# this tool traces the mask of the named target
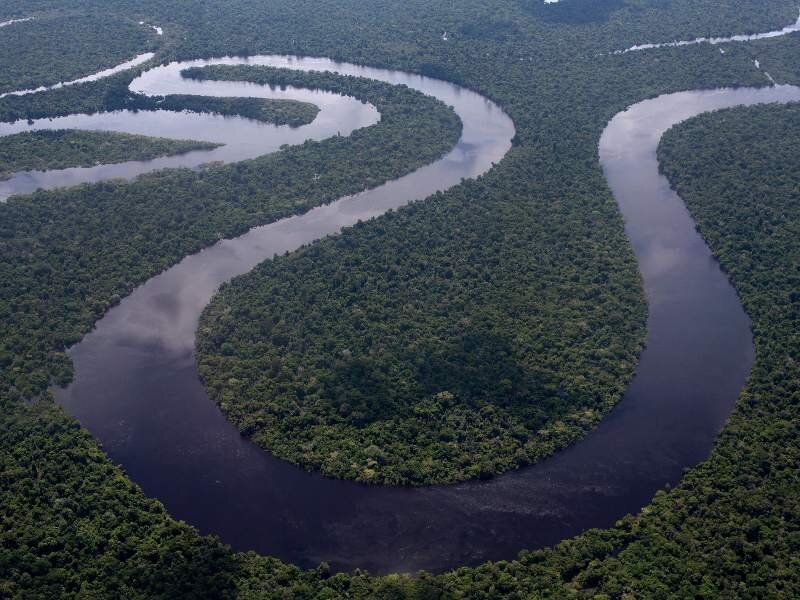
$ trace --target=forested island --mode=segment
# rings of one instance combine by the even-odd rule
[[[137,109],[153,109],[196,112],[205,112],[229,116],[239,116],[278,125],[286,125],[297,127],[313,122],[319,112],[319,108],[312,103],[293,100],[246,98],[220,98],[201,96],[169,95],[164,97],[154,98],[135,97],[125,106]]]
[[[256,160],[202,171],[165,171],[129,183],[111,182],[12,199],[0,209],[0,597],[474,598],[789,597],[800,595],[797,427],[797,152],[800,124],[795,107],[738,109],[696,119],[668,133],[659,152],[663,167],[734,283],[752,320],[758,358],[750,380],[710,457],[632,517],[511,560],[464,567],[440,574],[373,576],[363,572],[334,574],[324,565],[308,570],[253,553],[235,552],[216,538],[173,519],[159,502],[146,496],[46,391],[51,382],[68,382],[72,369],[64,350],[135,286],[189,254],[217,240],[398,176],[445,153],[458,136],[458,121],[445,106],[406,89],[343,78],[334,84],[379,108],[382,122],[346,138],[313,142]],[[614,56],[608,53],[640,42],[774,30],[798,19],[796,3],[780,0],[637,2],[595,0],[586,12],[583,0],[438,3],[284,2],[208,2],[23,0],[0,8],[0,20],[34,13],[78,20],[110,49],[119,38],[125,51],[97,53],[75,41],[74,70],[46,65],[29,81],[25,62],[0,65],[7,90],[85,75],[153,47],[107,27],[94,27],[91,19],[145,20],[174,28],[155,60],[267,52],[326,56],[432,75],[470,87],[497,101],[513,117],[518,133],[509,155],[484,177],[269,264],[227,287],[208,312],[230,306],[240,322],[213,321],[200,354],[233,363],[253,348],[269,359],[284,348],[275,372],[295,395],[308,381],[287,376],[282,359],[326,369],[325,390],[350,394],[389,384],[399,407],[416,385],[427,401],[444,392],[487,406],[508,389],[531,393],[529,363],[511,373],[493,371],[481,358],[486,338],[509,356],[544,356],[537,345],[506,348],[535,323],[543,328],[537,342],[571,349],[579,335],[586,343],[575,352],[549,352],[541,374],[545,385],[572,373],[576,400],[603,412],[632,375],[646,308],[622,221],[597,161],[598,136],[612,115],[645,98],[682,89],[769,84],[752,62],[757,57],[779,83],[797,83],[798,36],[716,48],[704,45]],[[0,99],[0,119],[9,120],[130,107],[141,101],[126,91],[133,72],[35,96]],[[381,326],[406,341],[417,324],[439,334],[419,346],[439,369],[425,373],[403,356],[402,344],[384,344],[384,354],[405,369],[382,381],[384,358],[367,352],[382,337]],[[476,390],[449,379],[452,356],[461,356],[486,382]],[[291,317],[310,305],[311,293],[319,300],[318,332]],[[480,476],[476,473],[413,471],[407,482]],[[355,298],[368,304],[341,311],[344,328],[335,330],[325,313]],[[207,364],[206,381],[248,399]],[[384,300],[401,291],[415,296],[408,313]],[[540,314],[510,310],[532,293]],[[259,361],[239,362],[254,381],[264,376]],[[441,297],[453,325],[429,311]],[[374,323],[357,312],[367,307],[386,320]],[[365,401],[362,413],[367,420],[379,413]],[[283,287],[291,282],[304,294],[292,297]],[[276,304],[267,306],[263,294],[274,289]],[[488,474],[511,466],[495,459]],[[38,19],[1,29],[36,27]],[[463,298],[479,298],[470,311]]]
[[[500,197],[471,202],[472,186],[466,185],[462,195],[414,206],[367,223],[291,256],[263,263],[258,269],[224,289],[202,318],[198,343],[200,371],[212,396],[244,434],[277,455],[324,474],[375,483],[414,484],[442,483],[493,475],[534,462],[575,440],[597,423],[622,395],[631,364],[643,337],[645,310],[627,322],[621,316],[640,299],[637,279],[619,259],[593,265],[585,246],[565,247],[563,227],[581,228],[580,222],[536,224],[525,215],[526,205],[511,207]],[[569,282],[556,283],[569,270]]]
[[[213,143],[185,140],[178,140],[112,132],[64,130],[49,130],[22,133],[0,138],[0,180],[10,177],[14,172],[30,170],[60,169],[72,167],[83,167],[132,160],[147,160],[158,157],[185,153],[194,150],[206,150],[219,146]]]
[[[582,249],[565,249],[557,256],[545,250],[564,235],[555,224],[546,232],[514,209],[502,218],[504,198],[471,204],[469,187],[462,196],[380,218],[287,259],[265,262],[260,270],[230,288],[207,312],[198,342],[200,371],[214,398],[242,432],[277,455],[324,474],[370,482],[421,485],[489,476],[536,461],[569,443],[591,428],[622,394],[626,375],[643,337],[644,311],[629,326],[616,316],[640,299],[636,277],[621,264],[582,264]],[[190,78],[239,79],[275,85],[309,85],[342,92],[335,75],[297,73],[241,66],[214,66],[183,71]],[[541,288],[565,269],[573,271],[574,290],[549,285],[553,298],[542,302]],[[523,314],[532,310],[531,298],[537,297],[535,312],[525,319],[527,335],[510,342]],[[574,297],[572,304],[559,304],[557,297]],[[533,251],[541,257],[536,264],[528,260]]]

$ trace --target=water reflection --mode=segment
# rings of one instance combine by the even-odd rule
[[[465,125],[461,142],[446,158],[384,186],[252,231],[196,254],[143,285],[108,314],[72,353],[78,371],[74,385],[57,393],[58,400],[96,436],[114,461],[121,463],[146,493],[162,500],[171,513],[241,549],[252,549],[309,567],[324,559],[338,569],[366,568],[378,572],[444,568],[515,556],[520,549],[546,546],[589,527],[607,526],[626,513],[640,509],[663,484],[677,482],[685,468],[705,458],[748,374],[754,356],[748,322],[733,290],[697,234],[685,207],[659,174],[654,154],[660,135],[672,124],[700,112],[731,105],[800,99],[800,88],[677,93],[638,104],[611,121],[599,145],[603,167],[626,220],[627,230],[637,255],[650,302],[647,346],[635,377],[618,407],[582,442],[537,465],[489,481],[418,489],[370,487],[302,472],[243,440],[208,398],[198,380],[192,353],[197,317],[219,283],[251,268],[260,261],[453,184],[486,171],[508,151],[514,127],[501,110],[476,94],[432,79],[325,61],[262,56],[257,63],[296,68],[328,68],[409,85],[453,105]],[[154,94],[158,90],[158,72],[139,82]]]
[[[118,111],[106,113],[84,114],[28,122],[0,123],[0,137],[28,131],[67,129],[100,130],[179,139],[189,139],[214,142],[224,145],[211,150],[203,150],[149,160],[54,170],[20,172],[0,183],[0,201],[14,194],[30,193],[38,189],[50,189],[116,178],[131,179],[141,174],[164,168],[195,168],[210,162],[234,162],[253,158],[276,151],[285,144],[296,145],[308,140],[321,140],[338,134],[348,135],[357,129],[378,123],[380,116],[375,107],[352,98],[324,91],[287,88],[283,90],[244,82],[210,82],[208,86],[182,79],[180,64],[149,70],[144,77],[134,82],[142,93],[162,89],[164,94],[200,94],[208,96],[225,96],[299,100],[315,104],[321,109],[313,122],[301,127],[278,126],[241,117],[170,111]],[[203,65],[213,61],[197,61],[191,64]]]
[[[800,15],[797,21],[779,30],[753,34],[743,34],[726,37],[702,37],[689,40],[684,40],[661,43],[647,43],[633,46],[626,49],[614,52],[614,54],[622,54],[639,51],[652,49],[681,47],[706,43],[713,45],[724,44],[734,42],[746,42],[785,36],[800,31]]]
[[[154,53],[148,52],[139,55],[114,67],[100,71],[91,75],[68,81],[58,83],[53,85],[14,91],[0,94],[0,99],[9,96],[18,96],[53,90],[82,83],[96,81],[143,64],[154,58]]]

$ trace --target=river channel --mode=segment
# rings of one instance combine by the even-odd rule
[[[618,114],[604,131],[599,148],[602,166],[622,213],[640,267],[649,304],[647,345],[624,399],[593,432],[577,444],[536,465],[486,481],[415,489],[367,486],[306,473],[249,443],[228,423],[200,385],[193,356],[195,330],[200,313],[221,283],[252,268],[259,262],[372,217],[484,173],[508,151],[515,128],[501,108],[470,90],[421,76],[312,59],[268,56],[174,64],[149,70],[132,83],[132,89],[149,94],[188,93],[241,96],[275,92],[251,84],[184,81],[179,69],[200,64],[233,62],[341,72],[407,85],[452,105],[464,124],[462,137],[451,152],[438,161],[377,188],[217,243],[146,282],[109,312],[72,352],[77,378],[69,388],[57,391],[57,400],[88,429],[145,493],[161,500],[172,514],[240,549],[250,549],[307,567],[326,560],[337,571],[362,567],[377,573],[423,569],[435,571],[490,559],[513,558],[520,549],[546,546],[590,527],[603,527],[646,504],[656,491],[679,480],[684,469],[706,458],[749,373],[753,358],[750,325],[735,292],[697,232],[685,206],[659,173],[655,152],[662,134],[671,126],[694,115],[728,106],[800,100],[800,88],[789,86],[676,93],[641,102]],[[347,131],[375,122],[374,108],[361,104],[365,113],[341,121]],[[286,130],[286,135],[311,135],[314,123],[307,129]],[[175,137],[208,139],[189,129]],[[270,133],[280,139],[282,129],[272,127]]]

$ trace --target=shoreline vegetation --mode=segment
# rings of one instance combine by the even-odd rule
[[[147,98],[150,102],[143,100],[137,108],[147,110],[155,106],[161,110],[167,110],[197,112],[206,112],[228,116],[238,116],[277,125],[287,125],[291,127],[298,127],[311,123],[316,117],[320,109],[312,103],[294,100],[251,98],[223,98],[183,95],[167,95],[167,96]]]
[[[221,237],[233,237],[256,225],[270,222],[397,177],[443,155],[457,140],[462,127],[455,113],[439,101],[402,86],[395,86],[360,78],[324,77],[308,74],[308,86],[328,85],[375,105],[383,117],[377,125],[355,131],[348,137],[336,136],[320,142],[309,142],[255,159],[195,172],[184,169],[168,169],[140,176],[133,182],[108,181],[61,190],[41,191],[25,196],[16,196],[0,207],[0,229],[5,257],[24,256],[24,260],[0,263],[3,297],[15,300],[4,304],[0,352],[9,358],[0,380],[14,397],[33,397],[45,391],[49,382],[67,383],[73,369],[63,349],[76,342],[95,320],[136,286],[192,251],[201,249]],[[34,331],[20,327],[24,323]]]
[[[564,227],[580,227],[575,222],[551,223],[547,232],[534,223],[521,197],[515,211],[507,206],[510,196],[502,192],[474,201],[471,183],[465,183],[463,192],[446,202],[440,196],[380,217],[294,253],[265,263],[224,287],[204,313],[199,327],[197,361],[209,394],[242,433],[277,456],[329,476],[390,485],[430,485],[488,477],[532,463],[581,438],[621,397],[644,336],[645,310],[627,323],[619,316],[642,301],[638,278],[621,262],[591,263],[583,248],[566,246]],[[344,79],[324,73],[305,74],[248,67],[213,66],[185,70],[187,78],[241,79],[273,85],[316,85],[339,91],[332,83]],[[556,283],[563,271],[570,270],[572,285]],[[513,333],[521,326],[527,336]]]
[[[85,167],[127,161],[143,161],[165,156],[181,154],[196,150],[208,150],[220,146],[214,143],[188,140],[180,140],[102,131],[83,131],[66,129],[18,133],[0,138],[0,180],[8,179],[15,173],[23,171],[62,169],[74,167]]]
[[[0,93],[52,85],[64,81],[68,81],[115,66],[137,55],[157,48],[159,44],[158,36],[151,30],[130,19],[100,13],[92,15],[67,13],[64,17],[57,14],[42,16],[0,29],[0,55],[3,59],[0,75]]]
[[[611,528],[591,530],[546,549],[521,552],[516,559],[458,568],[441,574],[373,576],[361,571],[333,574],[326,564],[310,570],[250,552],[236,553],[217,539],[171,518],[161,503],[148,497],[43,390],[52,382],[69,381],[70,365],[60,350],[81,338],[94,321],[138,283],[223,235],[229,236],[362,187],[380,164],[359,157],[358,144],[380,144],[380,125],[355,140],[328,140],[252,161],[196,174],[177,172],[141,178],[136,184],[103,184],[11,201],[0,210],[0,340],[0,531],[0,597],[257,598],[496,598],[791,597],[800,595],[797,484],[797,316],[795,292],[796,222],[796,137],[776,137],[769,119],[769,132],[759,131],[754,155],[709,121],[703,135],[718,148],[699,146],[695,156],[682,154],[672,177],[712,249],[732,275],[754,324],[758,356],[751,380],[708,460],[687,472],[680,485],[660,493],[637,515],[623,518]],[[504,213],[503,234],[525,210],[544,233],[559,230],[571,247],[585,246],[587,262],[623,257],[625,278],[635,276],[636,267],[617,211],[597,163],[597,139],[612,115],[641,99],[683,89],[765,84],[764,75],[753,67],[754,56],[780,82],[797,81],[798,36],[716,48],[701,45],[603,58],[596,55],[639,43],[779,29],[798,16],[796,2],[788,0],[682,0],[648,3],[594,0],[590,12],[572,0],[548,5],[537,1],[381,4],[378,8],[353,0],[273,0],[268,15],[257,2],[192,0],[180,6],[153,0],[52,0],[53,10],[144,16],[177,32],[160,59],[274,52],[335,58],[438,76],[476,90],[498,102],[518,126],[514,149],[491,173],[436,202],[451,203],[467,192],[476,207],[497,194]],[[14,119],[127,107],[129,73],[32,97],[0,99],[0,115]],[[737,200],[726,206],[707,192],[719,172]],[[311,188],[306,182],[322,163],[337,174],[328,189]],[[730,149],[745,166],[738,175],[707,157]],[[41,10],[41,1],[20,0],[8,18]],[[269,177],[286,171],[287,194],[280,194]],[[233,177],[245,177],[258,191],[242,194]],[[736,177],[758,178],[755,199]],[[630,326],[644,306],[637,302],[624,317]],[[568,285],[572,272],[555,272],[555,282]],[[694,182],[680,180],[688,166],[696,167]],[[100,28],[106,44],[113,44],[111,30]]]

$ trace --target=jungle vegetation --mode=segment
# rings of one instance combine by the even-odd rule
[[[194,150],[211,149],[219,145],[214,143],[188,140],[178,140],[114,132],[67,130],[44,130],[32,132],[25,132],[0,138],[0,181],[18,171],[60,169],[72,167],[83,167],[134,160],[147,160],[162,156],[181,154]]]
[[[335,77],[339,89],[377,106],[383,118],[377,125],[319,142],[309,142],[254,160],[196,172],[188,170],[165,170],[142,176],[132,183],[115,181],[13,197],[0,207],[0,331],[0,354],[4,359],[0,380],[24,398],[43,392],[51,380],[69,381],[71,368],[63,351],[80,337],[98,317],[141,282],[185,256],[223,237],[232,237],[252,227],[376,185],[436,159],[453,146],[460,133],[460,122],[452,111],[437,100],[406,88],[363,79]],[[316,75],[309,74],[309,85],[325,86]],[[281,71],[259,68],[262,73]]]
[[[3,58],[0,68],[0,93],[49,85],[71,80],[114,66],[145,52],[154,50],[158,44],[158,37],[153,30],[140,24],[132,19],[100,14],[70,14],[65,16],[53,15],[43,15],[31,20],[0,28],[0,54]]]
[[[644,333],[645,314],[638,277],[624,254],[596,259],[596,248],[605,242],[579,214],[564,214],[556,221],[496,184],[486,198],[469,182],[457,192],[373,220],[286,257],[267,262],[225,288],[205,312],[199,329],[198,363],[209,392],[241,432],[280,457],[328,475],[376,483],[423,485],[489,476],[534,462],[582,436],[621,396]],[[307,74],[285,72],[259,81],[257,68],[215,66],[184,72],[189,77],[241,78],[280,85],[310,84]],[[318,84],[336,76],[315,73]]]
[[[127,185],[107,184],[13,200],[0,212],[2,340],[15,340],[0,358],[0,597],[177,597],[310,598],[367,597],[396,598],[731,597],[798,596],[797,478],[787,461],[796,466],[796,370],[788,359],[796,353],[785,304],[764,320],[753,306],[764,298],[793,302],[787,263],[758,261],[764,272],[736,272],[737,288],[757,279],[758,294],[739,291],[757,326],[758,359],[752,380],[709,460],[688,472],[681,485],[658,495],[639,515],[624,518],[611,529],[590,531],[549,549],[524,552],[515,560],[494,562],[437,575],[373,577],[365,573],[331,574],[324,564],[310,571],[250,553],[235,553],[218,541],[170,518],[159,502],[147,499],[102,452],[95,441],[45,395],[29,403],[53,379],[68,380],[70,365],[60,350],[80,337],[120,294],[222,234],[229,235],[363,185],[378,163],[337,148],[346,140],[332,140],[297,149],[296,161],[284,163],[304,175],[323,164],[342,171],[323,191],[299,176],[278,193],[248,165],[225,167],[198,175],[181,172],[146,177]],[[597,140],[608,118],[632,103],[664,92],[722,85],[764,85],[764,76],[752,66],[752,52],[771,54],[768,70],[784,82],[796,77],[795,37],[719,48],[700,46],[615,56],[597,55],[641,42],[780,28],[798,17],[792,0],[673,0],[593,0],[598,9],[587,20],[575,8],[582,0],[566,0],[551,13],[516,0],[458,3],[273,0],[267,12],[261,0],[163,2],[155,0],[22,0],[0,6],[1,19],[42,11],[124,15],[160,23],[168,29],[157,60],[237,53],[277,52],[319,55],[437,75],[480,91],[500,103],[514,119],[518,133],[513,150],[490,174],[468,185],[470,203],[499,202],[503,194],[549,225],[578,219],[583,225],[552,249],[577,246],[588,229],[599,245],[586,254],[587,263],[612,255],[636,273],[620,220],[597,162]],[[0,102],[0,115],[27,110],[42,115],[119,107],[129,100],[123,75],[100,82]],[[699,226],[732,274],[736,261],[771,255],[744,219],[702,219]],[[696,164],[698,188],[679,188],[687,199],[715,176],[701,151],[678,166]],[[759,206],[758,228],[792,218]],[[466,193],[458,187],[436,201],[444,205]],[[253,162],[259,166],[292,157],[291,151]],[[775,171],[746,171],[751,180],[767,172],[766,187]],[[790,183],[798,171],[794,163],[784,174]],[[407,139],[415,154],[424,139]],[[780,151],[781,160],[795,160],[794,152]],[[779,239],[791,253],[794,238]],[[785,214],[795,205],[777,200]],[[458,32],[443,42],[441,31]],[[640,303],[625,313],[635,318]]]
[[[222,98],[186,95],[167,95],[169,96],[144,98],[140,96],[133,97],[125,106],[138,110],[156,108],[164,110],[213,113],[228,116],[239,116],[274,124],[298,127],[312,122],[319,112],[319,108],[312,103],[293,100],[255,98]]]
[[[0,99],[0,121],[11,122],[21,119],[37,119],[63,116],[77,112],[91,114],[103,111],[126,110],[164,110],[214,113],[229,116],[240,116],[275,124],[296,127],[312,122],[320,110],[311,103],[293,100],[254,98],[223,98],[186,95],[146,96],[130,92],[127,87],[133,78],[133,72],[123,72],[101,80],[40,93],[20,96],[10,96]]]
[[[660,492],[640,514],[620,520],[614,529],[589,531],[551,549],[520,553],[518,560],[456,570],[441,577],[435,584],[406,584],[410,596],[432,586],[443,596],[490,597],[498,592],[508,597],[669,598],[792,598],[800,594],[800,479],[796,467],[800,458],[800,430],[797,425],[800,394],[800,340],[798,336],[800,313],[800,157],[796,150],[800,135],[800,105],[737,108],[701,115],[666,132],[658,151],[661,168],[687,205],[703,237],[730,276],[753,323],[756,359],[748,382],[709,459],[687,472],[678,487]]]

